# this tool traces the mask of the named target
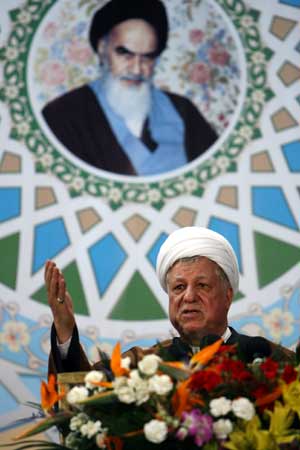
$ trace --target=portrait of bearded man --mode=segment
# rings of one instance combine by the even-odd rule
[[[140,176],[161,174],[181,167],[204,153],[217,139],[217,133],[188,98],[156,88],[153,79],[158,59],[167,46],[169,25],[165,5],[159,0],[150,0],[144,3],[137,0],[110,0],[94,14],[89,31],[89,40],[93,49],[98,55],[100,67],[100,77],[49,102],[42,110],[43,117],[58,140],[73,154],[85,162],[95,167],[115,174]]]

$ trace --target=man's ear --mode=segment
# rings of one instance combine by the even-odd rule
[[[106,42],[104,38],[103,39],[99,39],[97,46],[97,53],[100,59],[100,61],[103,61],[105,50]]]
[[[228,311],[230,307],[234,296],[233,291],[233,290],[230,285],[227,289],[226,296],[226,304]]]

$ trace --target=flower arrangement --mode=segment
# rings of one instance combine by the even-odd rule
[[[121,357],[120,343],[115,346],[109,365],[111,376],[107,377],[103,372],[94,370],[87,373],[83,385],[76,385],[69,392],[57,394],[55,377],[51,374],[47,383],[43,382],[41,388],[41,406],[46,414],[45,418],[17,439],[27,438],[56,425],[64,437],[64,444],[36,441],[21,441],[18,449],[57,449],[92,450],[101,449],[116,450],[149,449],[166,450],[195,449],[214,450],[295,450],[300,448],[300,380],[299,349],[297,349],[294,362],[284,362],[274,354],[270,357],[256,360],[250,364],[243,362],[237,346],[224,345],[220,339],[195,354],[188,363],[177,361],[168,361],[154,354],[145,356],[135,369],[130,369],[130,359]],[[69,408],[55,412],[54,406],[63,397]]]

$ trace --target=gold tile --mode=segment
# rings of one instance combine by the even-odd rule
[[[149,225],[149,221],[140,215],[139,214],[135,214],[132,216],[124,222],[124,225],[126,229],[133,239],[136,241],[140,240],[143,235],[148,227]]]
[[[181,227],[190,226],[194,225],[196,219],[197,213],[197,211],[189,208],[184,207],[180,207],[174,215],[172,219],[175,223]]]
[[[271,119],[274,127],[277,132],[280,131],[293,127],[299,124],[297,122],[294,118],[289,111],[285,108],[282,108],[279,110],[271,116]]]
[[[288,86],[300,79],[300,68],[289,62],[285,62],[281,67],[278,72],[279,77],[286,86]]]
[[[79,211],[78,210],[76,214],[79,222],[79,224],[82,232],[85,233],[86,232],[96,225],[102,221],[102,219],[94,208],[90,207],[90,208],[83,209]]]
[[[224,187],[220,187],[216,200],[216,202],[233,208],[238,208],[238,191],[236,186],[222,186]]]
[[[274,172],[274,168],[270,157],[268,151],[261,151],[251,156],[251,171],[254,172]]]
[[[21,171],[21,160],[20,156],[13,153],[8,152],[4,152],[2,159],[0,163],[0,173],[20,173]]]
[[[51,205],[56,203],[57,202],[55,194],[52,188],[50,187],[37,187],[35,191],[35,207],[36,209],[40,209]]]
[[[282,40],[286,39],[288,35],[297,24],[297,22],[283,17],[278,16],[274,16],[272,22],[270,30],[270,32],[278,38]]]

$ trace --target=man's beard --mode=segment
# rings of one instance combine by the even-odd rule
[[[140,80],[140,78],[132,75],[117,77],[113,76],[109,68],[106,68],[103,73],[102,79],[107,100],[114,112],[127,120],[135,120],[140,122],[144,122],[151,108],[151,85],[150,80],[142,79],[142,82],[138,85],[126,86],[121,80]]]

